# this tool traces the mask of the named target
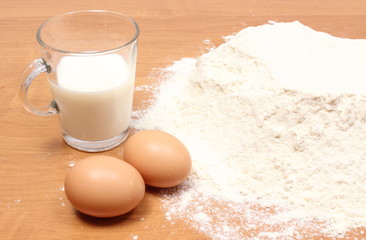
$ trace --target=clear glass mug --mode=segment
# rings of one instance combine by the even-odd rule
[[[128,16],[113,12],[97,10],[90,10],[66,13],[52,18],[43,23],[38,29],[36,37],[41,49],[42,57],[33,61],[25,70],[21,78],[21,83],[19,91],[25,108],[29,111],[39,116],[58,115],[59,120],[65,142],[70,146],[83,151],[94,152],[108,150],[118,145],[127,138],[129,130],[129,123],[131,116],[137,52],[137,44],[139,33],[138,24]],[[43,109],[36,108],[30,102],[27,96],[28,90],[33,80],[41,73],[46,73],[53,97],[51,103]]]

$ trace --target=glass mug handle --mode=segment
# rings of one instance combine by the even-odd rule
[[[32,61],[30,65],[25,69],[21,77],[21,83],[19,89],[19,94],[22,100],[25,109],[34,114],[40,116],[47,116],[56,114],[60,111],[57,104],[53,99],[50,104],[42,109],[35,108],[28,100],[28,90],[30,86],[33,81],[39,74],[44,73],[51,73],[51,67],[43,58],[39,58]]]

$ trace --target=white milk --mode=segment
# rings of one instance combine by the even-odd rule
[[[128,66],[124,58],[117,54],[112,54],[108,55],[104,55],[83,57],[79,56],[67,56],[62,58],[57,67],[57,77],[58,85],[51,82],[53,96],[60,109],[59,116],[61,126],[64,132],[73,137],[81,140],[92,141],[105,140],[121,134],[128,128],[130,116],[132,108],[133,86],[134,85],[133,74],[130,74]]]

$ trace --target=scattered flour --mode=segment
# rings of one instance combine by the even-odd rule
[[[314,236],[336,237],[352,235],[366,240],[365,232],[357,227],[366,226],[366,68],[366,40],[341,39],[311,29],[298,22],[286,23],[270,23],[262,26],[245,28],[234,36],[228,37],[225,43],[195,59],[182,59],[162,71],[162,79],[150,107],[134,114],[133,127],[137,129],[161,129],[178,137],[188,148],[192,156],[193,168],[189,179],[179,188],[163,192],[163,199],[167,220],[184,219],[196,229],[214,239],[308,239]]]

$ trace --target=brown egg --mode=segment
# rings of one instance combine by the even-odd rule
[[[146,184],[155,187],[166,188],[175,186],[181,184],[186,179],[190,172],[191,168],[191,158],[187,149],[181,141],[169,133],[157,130],[144,130],[146,131],[141,131],[131,136],[126,142],[124,146],[124,160],[129,163],[137,169],[143,177]]]
[[[117,158],[106,156],[92,156],[78,161],[69,171],[66,176],[64,185],[66,196],[74,207],[81,212],[91,216],[100,217],[111,217],[121,215],[130,211],[138,205],[143,198],[145,191],[145,185],[143,179],[137,170],[129,164]]]

